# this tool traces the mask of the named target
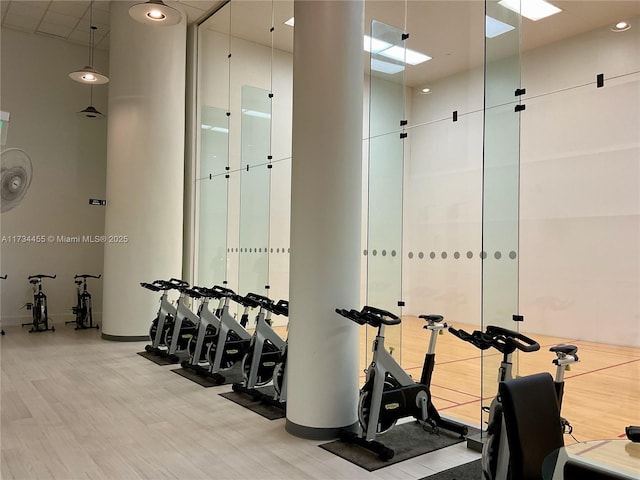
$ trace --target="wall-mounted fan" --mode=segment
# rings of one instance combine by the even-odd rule
[[[25,151],[17,148],[4,149],[0,154],[1,164],[0,170],[1,178],[1,191],[0,212],[3,213],[13,209],[20,203],[26,194],[30,186],[33,172],[31,159]]]

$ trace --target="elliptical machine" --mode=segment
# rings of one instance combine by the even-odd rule
[[[484,332],[476,330],[471,334],[463,330],[449,329],[450,333],[482,350],[494,348],[504,355],[498,370],[498,383],[513,379],[512,360],[513,353],[517,350],[527,353],[537,351],[541,348],[538,342],[518,332],[497,326],[487,326]],[[482,463],[483,479],[488,480],[507,480],[509,476],[509,449],[505,424],[499,396],[495,396],[489,407],[482,408],[489,413],[487,436],[482,449]],[[564,373],[571,364],[578,361],[577,346],[560,344],[550,348],[550,351],[555,353],[557,358],[552,361],[556,366],[555,388],[560,407],[564,390]],[[564,433],[571,433],[572,428],[567,420],[563,419],[560,427]]]
[[[391,460],[395,453],[392,449],[379,442],[375,441],[376,435],[384,434],[392,428],[399,419],[412,416],[423,425],[424,429],[436,434],[440,427],[458,434],[462,437],[468,435],[468,426],[442,418],[431,401],[430,384],[435,364],[435,349],[438,331],[448,328],[441,315],[420,315],[427,323],[423,328],[429,330],[431,335],[428,351],[425,358],[420,382],[416,382],[402,368],[385,348],[384,341],[385,326],[399,325],[402,319],[390,312],[366,305],[361,311],[354,310],[336,309],[337,313],[360,325],[367,324],[379,329],[372,347],[373,354],[371,363],[365,371],[366,381],[360,392],[358,407],[358,416],[359,424],[357,433],[342,431],[341,439],[361,446],[376,453],[382,461]]]

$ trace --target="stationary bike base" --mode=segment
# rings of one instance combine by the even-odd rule
[[[394,450],[375,440],[369,441],[353,432],[348,430],[341,430],[339,433],[340,440],[346,443],[351,443],[362,447],[374,453],[383,461],[389,461],[396,455]]]
[[[154,347],[151,345],[145,345],[145,351],[156,356],[168,359],[172,363],[178,363],[182,360],[178,355],[174,354],[169,354],[167,349],[163,349],[158,347]]]
[[[236,383],[232,385],[233,392],[242,393],[246,395],[250,396],[256,401],[284,410],[286,410],[286,402],[282,402],[256,388],[248,388],[243,385],[244,384]]]
[[[185,360],[181,362],[181,367],[185,369],[189,370],[193,372],[199,376],[210,379],[221,385],[225,383],[226,379],[224,376],[219,373],[213,373],[209,371],[209,365],[194,365],[188,362],[190,360]]]

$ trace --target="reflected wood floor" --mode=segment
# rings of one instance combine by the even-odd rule
[[[467,449],[463,443],[387,467],[370,473],[318,447],[319,442],[300,439],[285,432],[283,420],[270,421],[217,395],[230,390],[230,386],[205,388],[169,371],[176,366],[159,366],[135,353],[144,350],[145,342],[125,343],[102,341],[99,331],[75,331],[72,326],[59,325],[55,332],[30,334],[18,327],[5,326],[6,336],[1,337],[0,430],[2,479],[93,479],[97,480],[144,479],[234,479],[260,480],[347,479],[416,479],[478,458],[478,454]]]

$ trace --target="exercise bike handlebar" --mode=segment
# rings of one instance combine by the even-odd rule
[[[361,313],[367,317],[367,322],[377,327],[379,323],[387,325],[396,325],[401,323],[401,319],[393,313],[374,307],[366,306],[362,309]]]
[[[244,298],[250,305],[248,306],[265,308],[270,311],[273,304],[273,300],[261,295],[253,293],[248,293]]]
[[[516,349],[525,352],[533,352],[540,349],[539,343],[532,339],[518,332],[501,327],[495,326],[487,326],[486,332],[476,330],[471,334],[463,330],[459,330],[452,327],[448,329],[453,335],[473,345],[482,350],[490,348],[494,348],[502,353],[513,353]]]
[[[365,319],[362,318],[359,311],[353,309],[349,310],[336,308],[334,311],[344,317],[349,319],[360,325],[364,325],[367,323]]]
[[[365,306],[361,311],[341,309],[334,310],[339,314],[361,325],[368,324],[377,328],[382,324],[387,325],[396,325],[401,323],[401,319],[393,313],[375,307]]]
[[[494,326],[487,326],[486,333],[493,336],[496,340],[496,342],[504,342],[505,346],[514,348],[524,352],[531,352],[538,351],[540,347],[539,343],[519,332],[513,331],[502,327]]]
[[[163,288],[157,285],[149,283],[143,282],[139,283],[142,287],[156,292],[159,291],[163,290]]]
[[[278,315],[288,316],[289,314],[289,302],[286,300],[281,299],[277,303],[272,305],[270,309],[272,312]]]
[[[215,293],[217,299],[218,298],[223,298],[227,297],[232,298],[236,295],[234,291],[226,287],[221,286],[217,285],[214,285],[210,290]]]
[[[49,278],[54,279],[58,276],[56,275],[50,275],[42,274],[38,274],[36,275],[32,275],[28,276],[28,280],[36,279]]]
[[[85,278],[83,279],[89,278],[100,279],[101,277],[101,275],[96,275],[98,276],[87,274],[82,274],[80,275],[74,275],[74,279],[81,278]]]
[[[187,282],[173,278],[169,280],[156,280],[151,284],[164,290],[174,289],[178,290],[181,288],[187,288],[190,286]]]

